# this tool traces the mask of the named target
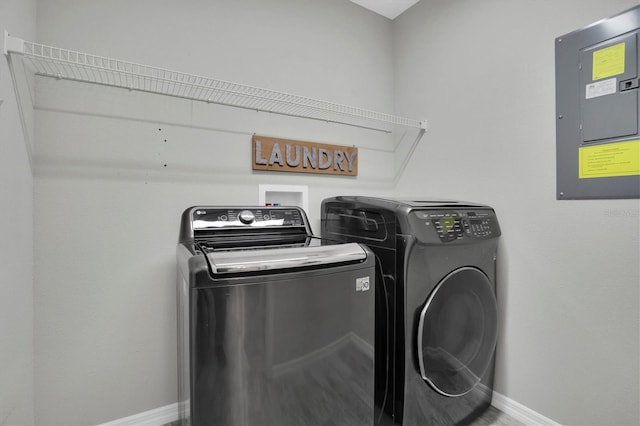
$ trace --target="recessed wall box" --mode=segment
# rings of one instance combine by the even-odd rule
[[[300,207],[307,212],[309,211],[308,200],[308,187],[304,185],[273,185],[259,184],[259,205],[272,206],[295,206]]]

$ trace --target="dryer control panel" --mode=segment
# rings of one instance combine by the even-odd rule
[[[413,211],[410,215],[410,220],[415,231],[416,235],[427,242],[437,242],[446,243],[458,241],[484,239],[498,237],[500,234],[500,229],[495,214],[492,210],[479,210],[421,210]]]

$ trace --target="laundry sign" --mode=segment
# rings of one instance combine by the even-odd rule
[[[252,169],[285,172],[298,172],[356,176],[358,163],[357,147],[351,147],[310,142],[285,139],[254,135],[252,139],[253,144]]]

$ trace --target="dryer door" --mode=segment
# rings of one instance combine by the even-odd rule
[[[494,290],[489,279],[481,270],[471,267],[463,267],[452,272],[440,281],[426,302],[421,312],[417,338],[418,357],[421,376],[438,392],[447,396],[461,396],[472,390],[480,381],[492,361],[497,338],[497,306]]]

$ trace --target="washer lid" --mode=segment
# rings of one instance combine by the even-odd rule
[[[472,390],[480,381],[492,362],[497,339],[497,306],[494,290],[488,278],[481,270],[471,267],[463,267],[448,274],[436,287],[428,299],[421,312],[417,340],[418,356],[421,376],[439,393],[446,396],[461,396]]]
[[[326,265],[360,262],[367,258],[367,252],[357,243],[302,247],[272,248],[245,250],[214,251],[206,253],[212,274],[233,274],[263,272],[268,271],[314,267]]]

